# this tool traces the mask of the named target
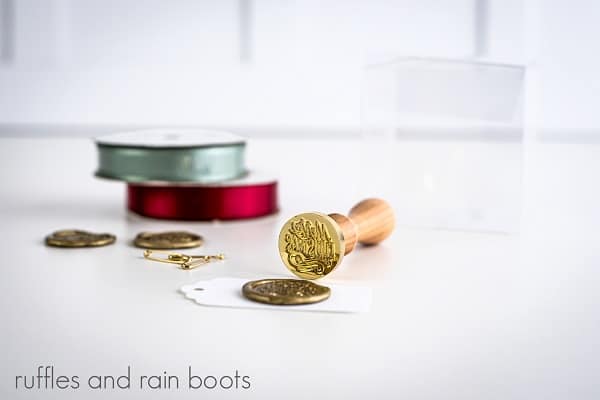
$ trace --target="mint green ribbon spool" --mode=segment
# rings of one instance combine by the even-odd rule
[[[245,142],[238,143],[214,144],[204,146],[180,147],[151,147],[120,145],[116,145],[97,142],[99,165],[96,176],[130,182],[166,181],[171,182],[189,182],[210,183],[239,178],[245,174]]]

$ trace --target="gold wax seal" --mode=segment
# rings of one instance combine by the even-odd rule
[[[279,238],[279,249],[283,262],[293,273],[302,278],[309,279],[314,279],[329,274],[341,261],[344,255],[343,240],[339,239],[344,237],[342,232],[333,219],[327,215],[315,212],[300,214],[288,220],[281,230]]]
[[[332,272],[341,262],[344,256],[353,250],[357,242],[367,245],[376,244],[388,237],[395,226],[393,210],[388,203],[380,199],[366,199],[355,205],[346,216],[337,213],[327,215],[316,212],[305,213],[294,216],[285,223],[280,232],[278,244],[280,256],[283,262],[290,271],[301,278],[310,279],[322,278]]]
[[[116,239],[114,235],[106,233],[94,233],[78,230],[60,230],[48,235],[45,239],[45,243],[49,246],[69,248],[92,247],[102,246],[114,243]]]
[[[294,279],[265,279],[247,282],[242,288],[242,292],[245,297],[251,300],[258,302],[276,305],[292,305],[307,304],[319,302],[329,298],[330,294],[330,288],[316,284],[310,281]]]
[[[155,233],[151,232],[142,232],[137,235],[133,242],[135,246],[148,249],[179,249],[199,247],[203,244],[203,238],[196,234],[184,231],[169,231],[167,232],[159,232]]]

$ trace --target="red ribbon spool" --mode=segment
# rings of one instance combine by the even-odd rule
[[[188,220],[229,220],[253,218],[271,214],[278,210],[277,189],[277,180],[255,183],[247,183],[243,181],[235,183],[214,185],[197,185],[189,184],[185,185],[155,184],[128,184],[128,209],[143,216],[161,219]]]

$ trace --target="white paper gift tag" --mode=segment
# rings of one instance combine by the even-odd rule
[[[336,312],[369,312],[371,301],[371,289],[367,287],[336,285],[327,285],[331,290],[330,298],[318,303],[299,305],[271,305],[248,300],[242,294],[242,286],[250,280],[238,278],[216,278],[211,280],[199,281],[194,284],[181,287],[180,291],[188,298],[199,304],[209,306],[262,309],[294,311],[313,311]]]

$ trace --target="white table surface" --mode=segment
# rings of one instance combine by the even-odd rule
[[[600,146],[534,144],[528,149],[523,227],[519,235],[489,234],[399,227],[391,238],[378,247],[357,249],[326,282],[372,286],[374,295],[371,311],[360,315],[213,308],[196,305],[176,291],[182,285],[217,276],[252,278],[288,275],[277,255],[276,236],[285,218],[302,211],[346,212],[360,192],[351,177],[362,165],[350,161],[362,150],[359,140],[329,141],[251,140],[248,164],[277,171],[281,179],[281,212],[276,216],[240,222],[210,223],[156,221],[126,213],[124,184],[93,178],[96,159],[93,143],[83,139],[2,139],[0,145],[1,347],[1,399],[31,398],[192,398],[379,399],[595,399],[600,397]],[[199,375],[250,375],[250,390],[203,390],[107,391],[15,390],[15,375],[34,375],[38,365],[54,365],[57,375],[121,374],[131,364],[135,376],[168,373],[184,377],[190,364]],[[129,242],[138,231],[175,229],[195,230],[206,237],[205,253],[222,251],[229,257],[224,263],[188,272],[146,261]],[[119,242],[103,248],[67,250],[43,246],[44,235],[61,228],[78,228],[116,233]]]

